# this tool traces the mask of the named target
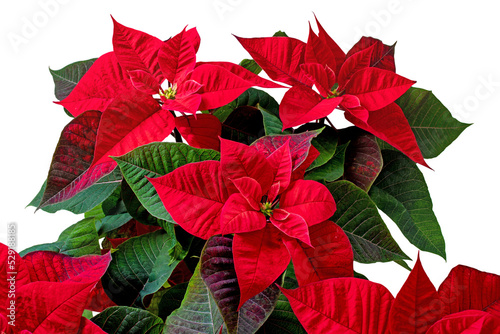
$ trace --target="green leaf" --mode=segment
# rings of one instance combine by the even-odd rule
[[[211,296],[209,291],[202,279],[200,274],[199,263],[188,285],[185,296],[179,309],[176,310],[166,319],[164,333],[169,334],[202,333],[209,334],[219,334],[220,329],[223,324],[223,320],[216,303]]]
[[[217,151],[193,148],[185,144],[179,143],[165,143],[153,143],[139,147],[132,151],[122,156],[114,158],[121,170],[125,179],[141,203],[148,212],[155,217],[169,222],[173,222],[160,199],[153,186],[145,177],[153,178],[165,175],[170,172],[179,167],[189,163],[210,160],[219,160],[220,155]]]
[[[266,136],[271,135],[276,135],[289,134],[293,133],[289,130],[286,130],[282,132],[283,125],[279,117],[272,113],[267,110],[258,104],[257,103],[257,108],[261,111],[263,118],[263,122],[265,133]]]
[[[355,271],[354,272],[354,277],[356,278],[368,280],[368,278],[364,275]]]
[[[77,257],[92,254],[101,254],[101,250],[99,244],[99,237],[96,230],[94,218],[86,218],[72,225],[63,231],[56,242],[37,245],[31,247],[24,250],[19,254],[22,256],[33,251],[52,251],[68,255],[73,257]]]
[[[240,63],[239,65],[243,67],[253,73],[257,75],[262,71],[262,68],[252,59],[243,59]]]
[[[166,319],[173,312],[181,306],[183,300],[186,293],[188,287],[188,283],[184,283],[173,286],[167,289],[166,290],[161,299],[158,306],[158,316],[163,319]]]
[[[162,333],[163,321],[158,317],[147,311],[131,307],[123,306],[116,306],[108,308],[91,319],[91,320],[108,334],[158,334]]]
[[[370,190],[370,196],[380,209],[388,215],[398,226],[407,239],[419,249],[434,253],[446,259],[445,242],[438,221],[432,209],[433,205],[424,177],[414,162],[401,153],[390,150],[383,150],[382,153],[384,162],[384,166],[379,176]]]
[[[55,86],[55,90],[54,92],[57,99],[61,101],[67,97],[71,92],[83,76],[88,70],[92,65],[95,62],[96,58],[87,60],[75,62],[66,66],[59,70],[53,70],[49,68],[49,70],[53,78]]]
[[[122,198],[124,202],[128,212],[132,217],[138,221],[143,224],[157,226],[165,226],[165,224],[170,223],[165,220],[160,219],[150,214],[147,210],[141,203],[127,182],[123,181],[122,184]]]
[[[325,164],[331,159],[332,159],[336,151],[338,142],[338,138],[337,131],[328,126],[320,124],[309,123],[302,126],[298,129],[298,132],[302,132],[307,130],[311,131],[312,130],[322,129],[321,133],[312,140],[312,145],[321,153],[318,157],[308,168],[308,170],[312,170]]]
[[[336,180],[341,177],[344,173],[344,161],[347,147],[349,146],[349,143],[337,146],[334,156],[325,164],[319,167],[309,171],[305,175],[305,179],[310,180],[314,180],[320,182],[332,182]]]
[[[275,116],[279,118],[279,105],[274,98],[267,93],[261,90],[251,88],[247,90],[236,99],[228,104],[222,107],[215,109],[213,115],[217,117],[223,124],[230,114],[235,110],[240,107],[247,106],[257,107],[259,105]]]
[[[403,252],[393,238],[379,214],[377,208],[366,192],[356,186],[348,181],[337,181],[327,185],[327,187],[332,194],[336,202],[337,209],[331,220],[341,227],[349,238],[352,246],[355,260],[362,263],[385,262],[404,259],[409,259]]]
[[[159,290],[168,279],[180,260],[173,261],[170,257],[170,250],[175,246],[177,242],[174,236],[162,230],[159,230],[154,232],[131,238],[120,245],[117,250],[113,254],[113,258],[108,269],[102,279],[106,292],[115,303],[119,305],[134,305],[138,307],[144,307],[143,301],[146,296]]]
[[[117,188],[120,184],[122,177],[119,170],[117,168],[113,172],[105,176],[90,187],[78,193],[71,198],[65,201],[40,208],[42,210],[49,213],[54,213],[60,210],[66,210],[76,214],[85,213],[101,203],[111,195]],[[39,192],[35,197],[27,206],[31,206],[38,207],[42,198],[43,194],[45,190],[46,182],[45,182]]]
[[[307,334],[307,333],[295,315],[286,296],[285,297],[282,293],[279,297],[275,308],[267,320],[262,327],[257,333],[260,334]]]
[[[288,35],[284,32],[280,30],[278,31],[275,33],[274,33],[273,37],[288,37]]]
[[[432,92],[419,88],[412,87],[395,102],[401,107],[413,131],[424,158],[434,158],[443,152],[447,146],[451,144],[470,124],[461,123],[453,117],[449,111],[435,96]],[[382,149],[394,148],[384,142],[378,142]]]

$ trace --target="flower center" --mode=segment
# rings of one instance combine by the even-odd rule
[[[165,90],[160,90],[160,92],[159,94],[167,99],[175,99],[176,94],[177,86],[175,83],[173,86],[169,87]]]
[[[338,91],[339,85],[338,83],[335,83],[333,87],[332,87],[330,92],[329,93],[327,98],[334,98],[339,96],[343,93]]]
[[[261,209],[260,211],[266,216],[269,217],[272,215],[273,209],[273,205],[271,202],[267,202],[267,200],[265,203],[261,203],[260,205]]]

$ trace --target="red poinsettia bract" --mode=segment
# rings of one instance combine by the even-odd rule
[[[290,260],[290,255],[286,241],[296,239],[306,244],[311,244],[309,228],[330,218],[335,210],[335,201],[325,186],[314,181],[298,180],[292,181],[293,164],[290,139],[266,156],[255,148],[227,140],[221,139],[221,161],[208,161],[186,165],[162,177],[150,180],[155,187],[167,210],[175,221],[190,233],[205,239],[221,233],[234,233],[233,250],[236,272],[241,293],[240,306],[246,301],[272,284],[286,268]],[[296,157],[304,161],[306,156]]]
[[[415,82],[407,79],[395,73],[394,59],[393,55],[394,49],[383,44],[378,40],[363,37],[346,55],[317,21],[319,32],[317,36],[310,27],[307,44],[289,37],[252,38],[237,38],[240,42],[272,79],[292,85],[283,98],[280,108],[280,117],[283,123],[283,128],[293,127],[328,116],[336,108],[344,110],[346,119],[358,127],[370,132],[403,152],[416,162],[426,166],[414,135],[402,111],[394,101],[409,89]],[[313,85],[317,91],[313,90]]]

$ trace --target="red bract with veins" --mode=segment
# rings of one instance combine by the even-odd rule
[[[291,258],[285,242],[295,238],[311,246],[309,228],[326,220],[332,216],[336,208],[334,199],[326,187],[318,182],[298,179],[292,182],[293,165],[297,169],[305,162],[313,135],[309,134],[309,138],[304,140],[304,134],[284,136],[280,136],[281,145],[270,151],[271,145],[258,145],[263,151],[256,148],[227,140],[221,139],[221,162],[209,161],[185,165],[162,177],[150,180],[155,187],[167,210],[175,221],[190,233],[205,239],[217,234],[234,233],[233,250],[236,272],[241,293],[240,306],[246,301],[272,284],[286,268]]]
[[[283,98],[280,108],[280,115],[284,129],[296,126],[326,117],[337,108],[344,111],[346,119],[355,125],[373,134],[400,150],[416,162],[427,167],[410,126],[403,112],[394,101],[407,91],[415,82],[394,73],[393,47],[386,46],[378,40],[363,37],[346,56],[340,48],[317,21],[319,32],[317,36],[310,27],[307,43],[286,37],[256,38],[237,38],[240,42],[272,79],[292,85]]]

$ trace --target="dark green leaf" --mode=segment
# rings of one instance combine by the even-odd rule
[[[265,133],[265,135],[274,135],[291,134],[291,130],[286,130],[282,132],[283,125],[279,117],[272,113],[267,110],[258,104],[257,107],[261,112],[263,117],[263,122]]]
[[[222,124],[221,137],[227,139],[249,145],[259,138],[265,135],[265,131],[263,125],[263,117],[260,111],[256,107],[250,106],[241,106],[234,110],[226,119]]]
[[[334,156],[325,164],[306,173],[305,175],[305,179],[310,180],[314,180],[320,182],[332,182],[336,180],[341,177],[344,173],[344,162],[346,150],[349,145],[349,143],[337,146]]]
[[[433,210],[433,205],[424,177],[414,162],[401,153],[390,150],[382,150],[384,167],[369,193],[372,199],[382,211],[386,213],[398,226],[407,239],[421,250],[432,252],[446,259],[445,242],[439,224]]]
[[[338,142],[338,138],[337,131],[326,125],[312,123],[308,123],[300,127],[297,131],[299,132],[315,130],[322,129],[321,133],[312,140],[312,145],[320,152],[320,156],[308,167],[308,170],[312,170],[325,164],[333,157],[336,151]]]
[[[278,31],[275,33],[274,33],[273,37],[288,37],[288,35],[284,32],[280,30]]]
[[[158,218],[150,214],[146,209],[141,203],[127,182],[123,181],[122,184],[122,198],[128,211],[131,216],[142,224],[158,226],[164,226],[168,222]]]
[[[141,203],[148,212],[155,217],[166,221],[173,222],[151,183],[145,177],[152,178],[162,176],[185,164],[208,160],[219,160],[219,153],[215,151],[193,148],[185,144],[179,143],[152,143],[140,147],[120,157],[114,158],[121,170],[125,179]]]
[[[392,237],[384,222],[380,216],[376,207],[367,193],[348,181],[337,181],[327,185],[336,202],[337,209],[331,220],[341,227],[349,238],[354,251],[354,259],[359,262],[365,263],[382,262],[405,259],[409,259],[403,252]]]
[[[239,65],[243,67],[253,73],[258,75],[262,70],[262,68],[252,59],[243,59],[240,63]]]
[[[395,102],[401,107],[413,131],[424,158],[434,158],[443,152],[447,146],[451,144],[470,124],[462,123],[453,118],[449,111],[435,96],[432,92],[419,88],[412,87]],[[381,149],[393,148],[389,145],[382,142]]]
[[[95,61],[96,59],[91,59],[72,63],[59,70],[53,70],[49,68],[49,70],[53,78],[55,86],[55,95],[58,100],[62,100],[66,98]]]
[[[158,317],[147,311],[131,307],[121,306],[117,306],[108,308],[91,319],[94,323],[104,330],[107,334],[158,334],[162,333],[163,325],[163,321]]]
[[[307,333],[295,315],[286,296],[285,297],[282,293],[279,297],[275,308],[267,320],[257,333],[260,334],[307,334]]]
[[[186,293],[188,285],[188,283],[182,283],[169,288],[165,292],[162,297],[158,306],[159,312],[158,310],[158,315],[160,318],[165,319],[173,312],[180,307]]]
[[[356,278],[368,280],[368,278],[364,275],[355,271],[354,273],[354,277]]]
[[[152,294],[161,288],[177,265],[179,260],[172,261],[170,255],[170,251],[177,243],[174,236],[162,230],[159,230],[154,232],[132,238],[121,244],[113,254],[113,258],[108,269],[102,279],[103,285],[107,293],[114,302],[119,305],[130,305],[134,304],[138,307],[144,307],[143,301],[146,296]]]

